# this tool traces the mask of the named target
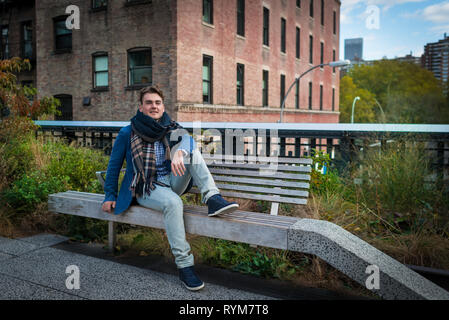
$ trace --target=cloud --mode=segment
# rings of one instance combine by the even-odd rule
[[[449,20],[449,1],[429,6],[422,10],[422,17],[426,20],[435,23],[447,23]]]

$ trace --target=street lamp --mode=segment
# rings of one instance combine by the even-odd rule
[[[283,114],[285,102],[288,95],[291,90],[295,84],[299,83],[300,80],[304,75],[313,70],[320,67],[329,66],[334,68],[337,67],[341,67],[349,65],[351,63],[350,60],[340,60],[338,61],[334,61],[329,63],[323,64],[321,64],[314,66],[303,73],[297,78],[294,81],[289,88],[282,101],[281,108],[280,117],[280,121],[278,122],[282,123],[283,121]]]
[[[360,100],[360,96],[359,98],[358,96],[354,98],[352,106],[351,121],[351,123],[354,123],[354,110],[355,104],[357,100]]]

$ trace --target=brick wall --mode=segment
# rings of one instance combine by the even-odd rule
[[[320,64],[320,42],[324,42],[324,62],[331,62],[334,49],[338,60],[339,54],[339,23],[337,19],[337,33],[333,35],[333,10],[339,18],[340,3],[333,0],[325,0],[324,26],[321,25],[321,1],[315,0],[314,19],[309,16],[309,1],[301,1],[301,8],[296,8],[296,0],[245,0],[245,37],[236,34],[236,1],[214,0],[213,26],[202,22],[202,0],[178,1],[178,24],[183,27],[178,29],[178,89],[177,100],[179,120],[186,121],[205,119],[216,121],[238,121],[271,122],[279,117],[280,99],[280,75],[285,74],[285,92],[295,78],[313,66],[309,62],[309,35],[314,36],[313,57],[313,65]],[[323,85],[323,111],[306,117],[305,112],[292,111],[295,107],[295,89],[291,91],[286,102],[285,121],[294,121],[313,120],[313,122],[338,122],[338,113],[332,112],[332,89],[335,88],[334,107],[338,112],[339,80],[339,70],[334,73],[330,67],[317,70],[303,77],[300,86],[300,109],[308,109],[308,84],[311,80],[313,84],[312,110],[320,110],[320,85]],[[213,57],[213,106],[202,105],[202,56],[205,54]],[[245,117],[236,105],[236,63],[245,64],[244,91]],[[269,70],[269,110],[265,111],[261,110],[262,102],[262,69]],[[262,46],[263,7],[270,9],[269,47]],[[286,53],[280,53],[281,17],[286,19]],[[300,59],[296,59],[296,26],[301,28]]]
[[[36,13],[38,24],[38,87],[44,95],[69,94],[73,96],[73,120],[106,120],[127,121],[135,114],[138,105],[139,91],[127,89],[128,78],[127,65],[127,50],[136,47],[152,47],[153,83],[159,85],[165,92],[167,109],[172,113],[172,102],[174,90],[172,72],[176,59],[176,53],[171,44],[173,36],[173,2],[168,0],[153,0],[151,4],[146,3],[125,7],[125,0],[109,1],[106,11],[91,11],[91,1],[79,0],[42,0],[37,3]],[[65,14],[65,8],[71,4],[80,6],[80,30],[72,30],[72,53],[54,54],[53,17]],[[108,52],[109,91],[93,92],[92,54],[101,51]],[[82,97],[91,97],[91,106],[82,106]]]

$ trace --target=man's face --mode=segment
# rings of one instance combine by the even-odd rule
[[[141,105],[139,105],[139,110],[144,114],[154,119],[155,120],[159,120],[162,116],[165,110],[165,108],[162,99],[158,94],[154,93],[146,93],[143,98],[142,100],[143,100]]]

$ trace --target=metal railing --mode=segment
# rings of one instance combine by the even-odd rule
[[[241,154],[255,156],[264,155],[276,155],[282,157],[302,157],[312,155],[312,149],[320,150],[329,154],[337,168],[344,168],[348,163],[356,159],[361,150],[371,147],[383,147],[396,139],[403,138],[409,141],[421,141],[425,143],[434,167],[437,171],[442,172],[445,180],[449,178],[449,125],[393,124],[345,124],[323,123],[249,123],[227,122],[179,122],[183,127],[197,138],[201,135],[200,147],[204,147],[208,142],[213,141],[219,144],[218,152],[229,154]],[[79,145],[101,149],[109,155],[115,138],[122,127],[129,125],[129,122],[107,121],[34,121],[39,127],[39,134],[49,138],[66,138],[69,142],[76,141]]]

